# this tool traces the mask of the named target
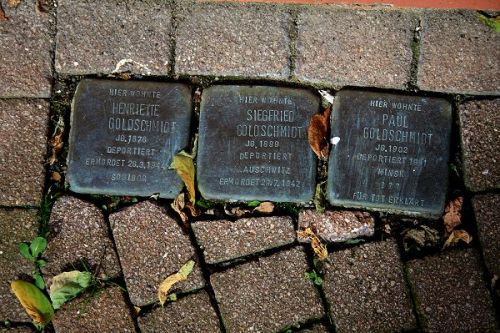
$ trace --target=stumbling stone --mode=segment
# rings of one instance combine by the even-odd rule
[[[369,243],[350,249],[334,252],[329,255],[330,263],[323,267],[324,281],[323,286],[326,298],[330,305],[330,314],[336,327],[336,332],[392,332],[416,329],[416,323],[410,298],[403,275],[403,269],[396,242],[392,241]]]
[[[190,333],[203,333],[208,332],[212,333],[221,332],[219,320],[206,291],[201,291],[195,294],[192,294],[182,298],[175,302],[168,303],[164,307],[156,308],[149,313],[138,319],[141,332],[146,333],[160,332],[179,333],[189,332]]]
[[[408,265],[409,278],[415,297],[415,302],[422,326],[423,332],[496,332],[498,328],[495,319],[495,313],[489,291],[483,278],[480,257],[474,249],[455,250],[436,255],[410,261]]]
[[[276,332],[292,325],[312,319],[320,318],[324,314],[318,292],[305,273],[310,271],[305,254],[299,246],[291,249],[235,267],[211,276],[211,281],[227,332]]]
[[[38,226],[36,210],[16,209],[0,209],[0,309],[0,322],[7,320],[14,321],[22,321],[29,322],[31,321],[19,302],[11,291],[10,283],[12,280],[19,279],[32,274],[34,265],[22,257],[19,251],[19,243],[24,242],[30,242],[36,237]]]
[[[339,92],[332,107],[331,134],[333,146],[330,154],[327,192],[331,205],[378,210],[396,213],[406,213],[414,215],[440,216],[443,211],[447,189],[449,148],[451,124],[451,105],[444,99],[346,90]]]
[[[295,241],[295,231],[291,217],[258,217],[256,218],[244,218],[233,222],[228,220],[210,221],[201,221],[192,224],[192,228],[199,244],[203,251],[206,263],[212,264],[252,254],[261,251],[289,244]]]
[[[175,273],[189,260],[195,258],[195,251],[190,241],[189,236],[184,234],[177,222],[166,213],[166,209],[149,201],[145,201],[113,214],[109,217],[125,280],[131,301],[134,305],[141,306],[157,301],[157,290],[160,284],[169,276]],[[195,268],[186,281],[176,284],[171,292],[187,292],[205,287],[205,283],[201,272],[200,265],[196,263]]]
[[[182,182],[175,170],[169,169],[174,155],[188,144],[191,116],[191,92],[189,87],[181,84],[169,83],[98,80],[83,80],[79,85],[74,97],[69,141],[68,170],[67,178],[72,190],[79,193],[148,196],[157,193],[164,198],[174,198],[182,189]]]
[[[342,242],[359,237],[369,237],[374,235],[375,222],[374,218],[367,212],[349,211],[333,211],[329,210],[322,213],[312,210],[304,210],[299,213],[299,230],[303,230],[310,228],[315,231],[320,238],[328,242]],[[309,240],[304,238],[298,237],[299,242],[309,242]]]
[[[53,323],[55,331],[57,333],[100,332],[107,333],[119,332],[130,333],[136,332],[133,320],[130,314],[130,310],[120,287],[112,287],[107,289],[99,291],[94,295],[85,294],[70,302],[65,304],[58,310]]]
[[[88,269],[101,278],[115,277],[121,274],[120,264],[112,241],[110,237],[104,215],[95,205],[74,197],[64,196],[56,201],[52,210],[49,222],[49,235],[48,244],[44,256],[47,260],[47,265],[41,270],[45,276],[50,277],[65,271],[76,269],[84,270]]]
[[[197,174],[199,189],[204,198],[226,200],[267,200],[291,202],[301,202],[310,200],[314,194],[316,168],[315,157],[307,142],[307,129],[310,117],[319,110],[319,99],[309,91],[296,89],[259,86],[213,86],[203,92],[200,113],[198,165]]]

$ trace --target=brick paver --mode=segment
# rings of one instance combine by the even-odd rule
[[[14,99],[10,100],[0,100],[0,156],[0,205],[13,206],[22,206],[26,205],[37,206],[41,200],[44,182],[44,164],[46,148],[49,104],[43,100],[29,100]]]
[[[441,10],[430,10],[425,13],[423,22],[422,43],[420,51],[420,59],[418,67],[418,85],[420,89],[455,93],[482,94],[498,94],[500,90],[500,35],[480,21],[478,12],[474,11],[458,10],[445,11]]]
[[[304,230],[310,228],[323,240],[327,242],[341,242],[358,237],[373,236],[375,225],[375,220],[368,212],[348,211],[336,211],[328,210],[322,213],[312,210],[304,210],[299,213],[299,230]],[[308,242],[308,239],[299,238],[299,242]]]
[[[305,321],[312,318],[320,318],[323,314],[323,309],[317,292],[311,281],[304,275],[309,270],[304,253],[300,246],[289,250],[280,252],[271,256],[259,259],[211,276],[211,281],[227,332],[274,332],[296,323]]]
[[[180,269],[186,262],[195,257],[195,251],[187,235],[183,233],[176,221],[166,213],[166,209],[149,201],[145,201],[113,214],[109,218],[130,298],[133,304],[140,306],[157,301],[157,289],[163,280]],[[197,263],[187,281],[179,282],[172,291],[188,291],[204,287],[205,283],[201,273],[200,267]]]
[[[49,225],[50,231],[47,248],[44,256],[47,260],[47,266],[41,271],[48,277],[56,275],[64,271],[76,269],[84,270],[89,269],[95,274],[102,278],[115,277],[121,274],[118,258],[108,232],[108,227],[101,211],[94,205],[74,197],[66,196],[57,200],[52,209]]]
[[[336,326],[336,332],[369,332],[398,331],[416,328],[416,321],[414,317],[409,294],[404,281],[402,265],[395,241],[390,240],[381,242],[370,243],[353,248],[331,253],[329,265],[325,266],[324,272],[324,288],[327,299],[330,305],[330,313]]]
[[[478,232],[485,262],[491,274],[500,277],[500,210],[497,208],[500,207],[500,194],[482,194],[474,197],[472,201],[477,225]]]
[[[233,222],[228,220],[210,221],[203,221],[192,224],[192,227],[198,242],[204,253],[205,261],[210,264],[216,263],[229,260],[265,250],[289,244],[295,241],[295,231],[291,218],[287,217],[262,217],[258,218],[244,218]]]
[[[24,275],[30,276],[35,267],[20,255],[18,245],[22,242],[30,242],[36,236],[38,228],[37,211],[33,210],[9,209],[0,209],[0,308],[0,322],[5,320],[30,322],[31,321],[14,295],[11,291],[10,282],[15,279],[19,279]]]
[[[283,8],[272,5],[199,4],[190,9],[183,12],[178,28],[176,42],[176,74],[257,77],[279,78],[284,79],[289,76],[289,28],[291,24],[290,15]]]
[[[92,332],[112,333],[116,332],[131,333],[136,332],[130,312],[122,291],[119,287],[111,287],[106,289],[97,291],[94,295],[85,294],[74,300],[63,305],[58,311],[53,322],[54,328],[56,333],[69,333]]]
[[[81,1],[59,0],[58,5],[58,22],[55,67],[58,72],[64,74],[76,75],[98,73],[105,73],[129,71],[133,73],[152,75],[167,75],[171,66],[170,60],[171,54],[171,9],[168,1],[136,1],[118,2],[110,0],[98,1],[85,0]]]
[[[500,188],[500,168],[498,151],[500,151],[499,131],[500,125],[500,99],[492,100],[474,100],[466,102],[459,106],[459,116],[461,131],[461,140],[463,157],[464,175],[466,186],[473,191],[477,191],[496,188]]]
[[[340,86],[350,85],[361,86],[372,86],[403,89],[409,81],[412,56],[411,48],[414,31],[418,23],[416,16],[412,11],[386,10],[359,10],[335,7],[312,7],[299,13],[298,28],[296,77],[301,81],[318,82]]]
[[[9,1],[1,0],[0,5],[8,19],[0,21],[0,97],[50,97],[52,77],[51,60],[51,51],[52,45],[49,33],[49,23],[54,20],[49,13],[41,12],[38,8],[38,1],[32,0],[19,1],[18,5],[14,6],[15,1]]]
[[[189,332],[190,333],[212,333],[221,332],[219,320],[215,311],[210,302],[209,296],[204,290],[195,294],[186,296],[175,302],[169,303],[162,307],[158,308],[138,319],[141,332],[146,333],[160,332],[179,333]]]
[[[489,293],[482,278],[481,266],[477,252],[473,249],[449,251],[438,255],[410,261],[408,265],[409,276],[415,293],[417,307],[417,311],[421,317],[420,322],[425,332],[493,332],[496,326],[494,313]]]

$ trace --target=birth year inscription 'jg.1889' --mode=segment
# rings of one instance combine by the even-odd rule
[[[310,200],[314,194],[316,169],[316,160],[308,144],[307,135],[307,128],[310,118],[319,108],[319,99],[309,91],[296,89],[258,86],[215,86],[203,91],[200,113],[198,163],[198,187],[203,196],[210,199],[235,200],[265,200],[298,202]]]
[[[331,134],[333,145],[329,161],[328,196],[331,204],[349,207],[362,207],[391,212],[436,216],[442,213],[447,190],[449,146],[451,123],[451,105],[444,99],[354,91],[342,91],[337,94],[332,110],[331,125]]]
[[[182,182],[174,170],[169,169],[174,154],[183,148],[188,144],[191,115],[191,89],[185,85],[169,83],[99,80],[84,80],[78,85],[72,105],[71,127],[69,143],[68,168],[68,181],[72,190],[80,193],[147,196],[157,193],[164,198],[174,198],[182,188]]]

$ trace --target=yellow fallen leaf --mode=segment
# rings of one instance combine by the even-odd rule
[[[178,272],[171,275],[166,278],[160,285],[158,289],[158,299],[162,307],[168,298],[168,293],[172,286],[177,283],[186,280],[193,269],[195,264],[194,260],[190,260],[182,266]]]
[[[301,231],[297,231],[297,235],[301,238],[309,238],[311,242],[311,246],[313,250],[317,257],[321,260],[326,260],[328,257],[328,252],[326,247],[312,230],[311,228],[305,228],[307,229]]]
[[[188,191],[189,200],[194,206],[195,200],[195,170],[192,156],[183,151],[181,151],[174,156],[171,168],[175,169],[180,178],[182,179]]]
[[[136,306],[134,306],[134,311],[135,315],[139,315],[142,309],[140,307]]]
[[[40,289],[31,283],[20,280],[15,280],[11,282],[11,288],[17,298],[26,311],[29,316],[33,319],[36,324],[44,326],[52,320],[54,316],[54,311],[50,302]]]
[[[468,244],[472,241],[472,236],[471,236],[464,230],[453,230],[452,232],[446,241],[443,247],[443,249],[452,246],[456,244],[460,241],[462,241]]]

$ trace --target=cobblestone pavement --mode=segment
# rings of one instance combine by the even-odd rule
[[[48,264],[40,270],[47,283],[60,272],[76,269],[90,271],[101,281],[97,287],[62,306],[46,332],[395,332],[499,332],[500,276],[499,156],[500,106],[500,34],[484,24],[480,14],[498,18],[498,13],[469,10],[406,9],[383,6],[312,6],[288,4],[223,3],[198,1],[140,1],[0,0],[0,333],[32,332],[36,330],[9,288],[13,279],[30,280],[35,268],[19,254],[18,244],[43,234],[49,242],[43,257]],[[171,206],[172,200],[75,194],[64,185],[71,102],[76,86],[84,77],[182,82],[192,86],[195,115],[199,110],[199,97],[205,88],[217,84],[256,84],[329,90],[333,94],[345,87],[446,98],[454,106],[448,199],[464,196],[461,225],[474,239],[443,250],[447,236],[442,219],[413,218],[376,212],[347,210],[327,205],[325,212],[315,211],[313,202],[275,204],[272,212],[261,212],[243,202],[204,201],[200,216],[193,217],[188,229]],[[158,306],[157,287],[191,258],[196,266],[186,281],[173,285],[177,300]],[[296,234],[310,226],[327,245],[328,259],[322,262],[315,256],[309,240]],[[319,162],[318,181],[326,181],[326,163]],[[425,234],[422,244],[409,236],[416,230]],[[433,239],[425,232],[430,229],[436,232]],[[191,135],[197,132],[197,115]]]

